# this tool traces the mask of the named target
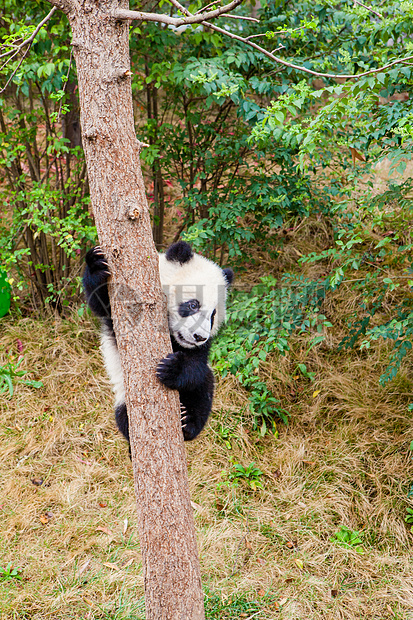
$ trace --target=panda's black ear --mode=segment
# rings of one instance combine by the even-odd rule
[[[169,261],[180,262],[178,263],[183,264],[191,260],[193,253],[192,249],[188,243],[184,241],[178,241],[170,246],[166,252],[166,259]]]
[[[224,269],[223,270],[224,276],[226,280],[228,288],[230,285],[231,287],[234,277],[234,273],[232,269],[230,268],[226,268]]]

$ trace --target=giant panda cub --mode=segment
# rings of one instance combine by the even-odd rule
[[[232,269],[222,269],[216,264],[202,256],[194,253],[188,243],[180,241],[171,245],[165,253],[159,254],[159,268],[161,284],[167,297],[168,321],[173,352],[158,363],[157,376],[164,385],[179,392],[182,414],[182,429],[185,440],[192,440],[203,430],[211,411],[214,385],[213,373],[207,363],[211,342],[225,318],[226,293],[233,280]],[[87,253],[83,282],[87,301],[91,309],[102,321],[101,348],[107,371],[115,393],[115,417],[118,428],[129,442],[129,429],[122,370],[112,321],[107,282],[109,275],[108,265],[100,247],[95,247]]]

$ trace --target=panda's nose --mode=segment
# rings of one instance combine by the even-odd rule
[[[194,338],[196,342],[201,343],[199,342],[203,342],[207,340],[208,339],[197,334],[194,334]]]

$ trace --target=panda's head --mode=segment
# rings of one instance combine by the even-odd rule
[[[231,269],[222,269],[216,264],[202,256],[194,253],[188,243],[180,241],[171,245],[165,254],[159,254],[159,264],[161,284],[168,300],[168,317],[170,333],[181,346],[187,348],[194,348],[202,345],[215,335],[225,318],[226,293],[233,279],[233,273]]]

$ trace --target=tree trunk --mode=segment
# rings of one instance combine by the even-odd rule
[[[196,620],[204,618],[203,599],[193,517],[188,488],[186,458],[180,424],[178,392],[168,390],[157,381],[155,371],[158,361],[171,351],[165,299],[160,286],[157,254],[154,246],[146,197],[139,161],[140,145],[134,132],[128,41],[129,23],[114,20],[110,12],[117,8],[129,8],[126,1],[109,0],[97,3],[93,0],[50,0],[69,16],[73,37],[72,42],[78,73],[82,137],[88,171],[92,204],[100,243],[109,263],[111,272],[110,297],[115,330],[124,374],[130,425],[132,457],[137,503],[139,531],[143,560],[147,620]]]

